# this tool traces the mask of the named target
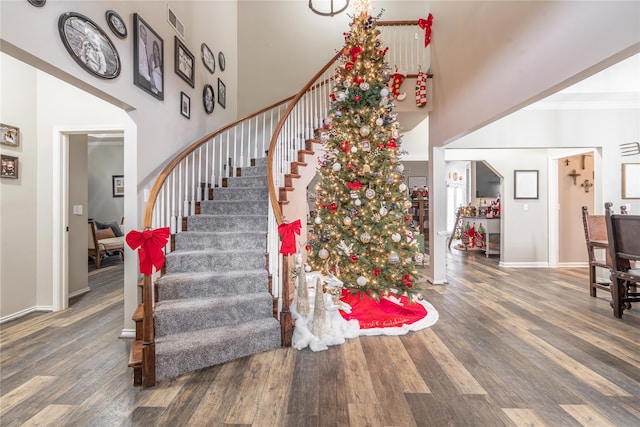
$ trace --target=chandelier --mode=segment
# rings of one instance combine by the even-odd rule
[[[333,16],[342,12],[346,10],[349,5],[350,0],[340,0],[344,2],[344,4],[339,10],[335,10],[334,7],[334,0],[330,0],[330,11],[321,11],[315,8],[313,4],[313,0],[309,0],[309,8],[315,13],[322,16],[329,16],[333,17]]]

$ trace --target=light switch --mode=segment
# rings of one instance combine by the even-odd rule
[[[76,215],[80,216],[83,215],[83,205],[73,205],[73,214]]]
[[[529,207],[528,204],[523,204],[523,209],[524,211],[528,211]]]

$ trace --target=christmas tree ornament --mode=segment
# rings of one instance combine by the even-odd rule
[[[359,132],[361,136],[365,136],[369,135],[370,131],[370,130],[369,126],[365,125],[360,128]]]
[[[393,233],[391,237],[393,242],[396,242],[394,243],[400,242],[401,238],[401,235],[398,233]]]
[[[360,239],[362,243],[369,243],[371,240],[371,235],[367,232],[365,232],[361,234]]]
[[[354,101],[357,102],[361,101],[360,100],[360,96],[359,95],[355,95],[354,97]]]
[[[424,255],[421,253],[416,253],[415,257],[414,258],[416,263],[423,263],[424,259]]]
[[[359,207],[360,205],[361,207],[362,202],[359,198],[354,200],[354,204]]]
[[[406,184],[402,183],[398,187],[400,191],[404,192],[407,188]]]
[[[353,243],[346,245],[345,241],[343,240],[341,240],[339,245],[336,247],[340,250],[343,251],[344,254],[350,257],[353,246]]]
[[[336,212],[338,208],[337,203],[333,202],[329,205],[329,210],[333,212]]]
[[[365,173],[369,173],[371,170],[371,168],[369,164],[365,164],[363,167],[362,171]]]
[[[354,254],[350,256],[350,258],[352,262],[356,262],[358,259],[357,255]]]
[[[343,221],[344,225],[349,226],[351,225],[352,221],[350,217],[344,217]]]
[[[369,152],[371,149],[370,141],[368,140],[363,140],[362,143],[362,150],[365,152]]]
[[[366,285],[367,281],[365,277],[363,276],[359,276],[356,281],[357,284],[362,287]]]
[[[379,117],[378,118],[376,121],[376,125],[379,126],[383,126],[384,122],[384,119]]]
[[[386,98],[389,94],[389,90],[387,88],[383,88],[380,90],[380,94],[382,98]]]
[[[393,252],[389,254],[389,258],[388,258],[390,263],[393,264],[397,264],[399,261],[399,255],[394,252]]]
[[[314,223],[318,225],[322,224],[322,220],[320,216],[316,216],[314,219]]]
[[[375,196],[375,191],[372,189],[370,188],[365,191],[365,196],[369,199],[373,199]]]
[[[397,129],[393,129],[392,134],[393,138],[397,139],[399,136],[399,130]]]
[[[319,250],[318,255],[321,259],[325,260],[329,257],[329,253],[326,249],[322,248],[324,249],[320,249],[320,252]]]
[[[388,213],[388,211],[385,205],[383,204],[379,211],[379,214],[382,216],[386,216]]]
[[[396,168],[397,172],[402,174],[403,173],[405,168],[403,164],[399,164]]]
[[[332,166],[332,170],[336,172],[338,172],[340,171],[342,166],[341,165],[340,163],[334,163]]]
[[[343,82],[343,87],[348,89],[351,86],[351,82],[347,80]]]
[[[312,270],[311,266],[307,264],[306,263],[304,268],[305,272],[311,272]]]
[[[337,100],[341,102],[345,100],[346,98],[346,93],[341,91],[342,92],[338,92],[336,95]]]
[[[364,82],[360,84],[360,89],[364,91],[367,91],[369,88],[370,87],[368,83],[366,82]]]
[[[357,192],[352,191],[350,194],[350,198],[356,200],[354,199],[358,199],[359,196],[358,196]]]
[[[352,145],[350,149],[351,153],[356,153],[358,150],[357,146],[354,145],[353,147]]]

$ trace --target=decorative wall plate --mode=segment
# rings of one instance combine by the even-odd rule
[[[28,2],[32,5],[36,7],[41,7],[45,5],[46,1],[47,0],[28,0]]]
[[[218,60],[219,66],[221,71],[224,71],[226,67],[225,57],[223,53],[224,52],[219,52],[218,56]]]
[[[214,111],[215,101],[214,88],[209,84],[205,84],[203,91],[203,103],[206,114],[210,114]]]

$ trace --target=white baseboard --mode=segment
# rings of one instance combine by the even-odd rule
[[[546,262],[518,262],[508,263],[500,262],[499,265],[500,267],[511,268],[549,268],[549,264]]]
[[[135,337],[135,329],[122,329],[121,333],[119,337],[119,338],[126,339],[134,339]]]
[[[68,297],[71,298],[90,292],[92,290],[88,287],[81,289],[72,293],[70,293]]]
[[[558,267],[563,268],[577,268],[588,267],[588,263],[586,262],[563,262],[565,263],[560,263],[559,262]]]
[[[14,320],[22,317],[34,312],[53,312],[53,306],[34,306],[6,316],[0,318],[0,324]]]

